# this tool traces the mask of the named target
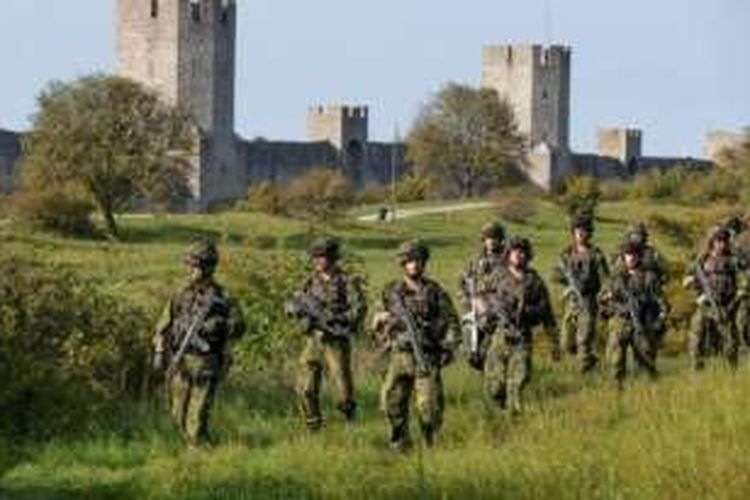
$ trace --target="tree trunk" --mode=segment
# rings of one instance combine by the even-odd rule
[[[106,231],[109,237],[115,240],[119,240],[119,233],[115,218],[113,212],[111,208],[102,208],[103,215],[105,220]]]

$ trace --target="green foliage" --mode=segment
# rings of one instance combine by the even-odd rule
[[[495,186],[521,183],[521,177],[516,167],[524,155],[524,140],[519,132],[511,106],[506,100],[500,99],[495,91],[487,89],[477,89],[452,83],[445,86],[422,110],[407,138],[407,156],[417,175],[431,174],[444,183],[443,190],[468,197],[485,193]]]
[[[263,213],[271,215],[282,215],[284,212],[284,197],[282,191],[273,183],[266,181],[251,185],[249,189],[245,200],[239,203],[238,207],[240,210]]]
[[[312,170],[303,176],[294,179],[284,190],[284,204],[289,214],[297,218],[318,222],[328,223],[342,216],[355,200],[354,190],[344,175],[339,171],[327,168],[321,168]]]
[[[185,115],[169,107],[154,93],[145,90],[137,83],[119,77],[91,76],[69,83],[53,82],[39,97],[39,113],[35,116],[31,132],[24,137],[23,185],[26,190],[39,190],[51,185],[74,185],[87,192],[101,212],[110,234],[117,237],[117,229],[113,213],[124,208],[137,196],[160,202],[184,194],[187,189],[187,173],[190,166],[186,159],[194,141],[192,126]]]
[[[716,169],[707,174],[694,174],[688,177],[682,186],[681,192],[681,196],[684,203],[701,205],[709,203],[735,203],[739,202],[743,193],[743,185],[748,182],[745,173],[720,169]]]
[[[12,196],[11,211],[16,218],[27,221],[44,229],[58,231],[64,234],[80,236],[87,236],[94,233],[94,226],[91,219],[94,208],[93,204],[71,190],[41,188],[23,192]]]
[[[15,258],[0,259],[0,275],[4,276],[0,291],[0,381],[0,405],[3,409],[3,417],[0,421],[0,434],[7,437],[43,439],[62,433],[85,430],[91,419],[137,395],[142,386],[147,356],[146,341],[138,335],[148,332],[144,314],[120,299],[102,293],[94,283],[80,278],[66,269],[46,266]]]
[[[657,170],[639,175],[633,180],[629,188],[629,198],[634,199],[661,200],[680,198],[682,186],[688,175],[681,169],[677,168],[668,170],[662,172]]]
[[[428,200],[437,198],[439,194],[439,182],[437,178],[431,175],[418,175],[410,174],[401,179],[397,186],[397,201],[403,203]]]
[[[575,176],[567,179],[564,186],[564,190],[561,201],[569,216],[578,215],[582,215],[587,216],[593,219],[596,215],[596,211],[602,194],[598,182],[594,177],[584,176]]]
[[[495,204],[499,216],[505,221],[518,224],[526,224],[538,214],[538,202],[536,197],[525,195],[523,191],[503,190],[494,192],[491,198]]]

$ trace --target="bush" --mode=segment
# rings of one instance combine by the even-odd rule
[[[11,257],[0,259],[0,273],[3,277],[3,285],[0,289],[0,381],[0,406],[3,410],[3,417],[0,421],[0,437],[45,439],[61,433],[85,431],[95,416],[121,408],[123,402],[138,396],[143,385],[148,359],[148,344],[138,333],[148,332],[146,315],[119,299],[101,292],[94,283],[80,278],[66,269],[43,265]]]
[[[431,175],[417,175],[409,174],[401,179],[397,186],[397,201],[403,203],[428,200],[439,197],[440,191],[440,183],[437,178]]]
[[[598,182],[595,178],[587,176],[575,176],[567,179],[564,186],[564,190],[561,201],[566,210],[569,215],[587,215],[593,219],[596,215],[596,210],[601,198],[601,193]]]
[[[71,235],[91,235],[95,231],[91,218],[94,208],[93,204],[72,192],[58,189],[39,189],[26,191],[13,196],[11,204],[11,210],[16,217],[48,230],[52,230]]]
[[[312,171],[292,181],[285,191],[285,199],[286,207],[290,215],[303,219],[324,222],[328,222],[340,217],[353,203],[355,198],[353,188],[341,172],[326,168],[319,168]]]
[[[283,194],[279,188],[273,183],[266,181],[251,185],[247,193],[246,199],[239,203],[239,209],[244,211],[257,212],[273,215],[282,215],[284,212],[284,199]]]
[[[680,168],[667,170],[663,172],[659,171],[648,172],[637,176],[631,183],[629,195],[630,199],[644,199],[655,200],[678,199],[681,195],[682,186],[688,176],[684,170]]]
[[[524,224],[528,223],[538,212],[538,198],[534,196],[524,196],[523,191],[515,191],[508,190],[504,191],[496,191],[492,193],[491,198],[497,207],[498,215],[504,220],[511,223]]]
[[[696,173],[691,175],[687,178],[682,186],[681,192],[683,201],[687,203],[696,204],[702,204],[719,202],[724,203],[735,203],[739,202],[743,193],[743,185],[746,180],[735,172],[717,169],[709,173]]]

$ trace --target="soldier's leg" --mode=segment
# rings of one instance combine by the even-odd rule
[[[491,335],[484,368],[484,377],[483,381],[485,394],[489,401],[493,401],[498,404],[501,408],[505,408],[507,397],[507,365],[508,359],[504,343],[500,334]]]
[[[739,338],[746,346],[750,347],[750,297],[742,297],[738,305],[736,317],[736,324],[738,331]]]
[[[427,376],[417,377],[415,381],[416,403],[420,421],[420,424],[425,443],[429,447],[433,446],[435,437],[441,426],[444,408],[444,395],[441,374],[439,370],[436,370]]]
[[[578,327],[578,312],[570,300],[566,300],[564,307],[564,311],[561,323],[561,334],[562,346],[566,353],[573,355],[576,355],[578,350],[577,333]]]
[[[531,346],[524,344],[511,347],[509,355],[508,366],[508,381],[507,385],[508,395],[508,406],[513,414],[520,414],[523,408],[522,401],[522,394],[525,387],[530,380],[532,368],[532,363]]]
[[[609,333],[607,351],[613,378],[618,387],[622,388],[626,374],[627,351],[628,341],[628,331],[629,325],[625,319],[614,317],[609,320]]]
[[[323,366],[322,363],[322,348],[318,340],[310,337],[307,341],[300,360],[300,373],[298,381],[298,392],[300,401],[300,405],[306,424],[309,429],[314,431],[320,429],[323,423],[320,405],[320,392]]]
[[[735,324],[731,321],[727,321],[727,324],[721,325],[722,339],[723,355],[726,362],[732,369],[737,368],[739,357],[740,338]]]
[[[169,381],[169,394],[171,415],[175,426],[182,435],[185,436],[187,410],[190,399],[190,394],[191,382],[190,377],[186,374],[179,371],[171,377]]]
[[[381,395],[382,401],[382,408],[385,413],[391,429],[390,443],[392,447],[401,450],[407,450],[411,444],[409,433],[409,404],[414,386],[414,374],[413,363],[408,358],[409,354],[400,352],[391,353],[387,372],[385,377]]]
[[[200,374],[195,377],[191,390],[190,399],[188,404],[185,422],[186,424],[185,429],[188,442],[193,445],[206,444],[209,440],[209,419],[217,386],[217,377],[212,374]]]
[[[339,399],[337,407],[348,421],[353,421],[356,413],[356,404],[354,396],[354,387],[352,367],[352,350],[350,340],[342,340],[333,342],[326,346],[325,352],[325,356],[328,373],[331,378],[334,382],[339,392]]]
[[[656,361],[657,343],[655,339],[655,334],[649,335],[641,335],[637,336],[633,335],[632,340],[633,358],[638,370],[646,372],[647,375],[653,379],[657,378],[658,374],[656,367]]]
[[[578,354],[582,372],[588,372],[595,368],[598,362],[595,352],[596,323],[597,309],[595,305],[589,304],[587,309],[580,311],[577,320],[577,332]]]
[[[691,321],[689,335],[689,353],[691,360],[691,365],[694,370],[699,370],[704,369],[706,352],[707,332],[708,323],[704,307],[699,305],[693,315]]]

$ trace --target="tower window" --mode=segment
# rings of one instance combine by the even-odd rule
[[[159,0],[151,0],[151,7],[150,12],[151,18],[157,18],[159,13]]]
[[[230,15],[230,4],[229,0],[222,0],[221,5],[221,12],[220,17],[221,23],[225,24],[228,23]]]
[[[190,0],[189,7],[190,5],[190,13],[191,19],[195,22],[201,22],[201,0]]]

